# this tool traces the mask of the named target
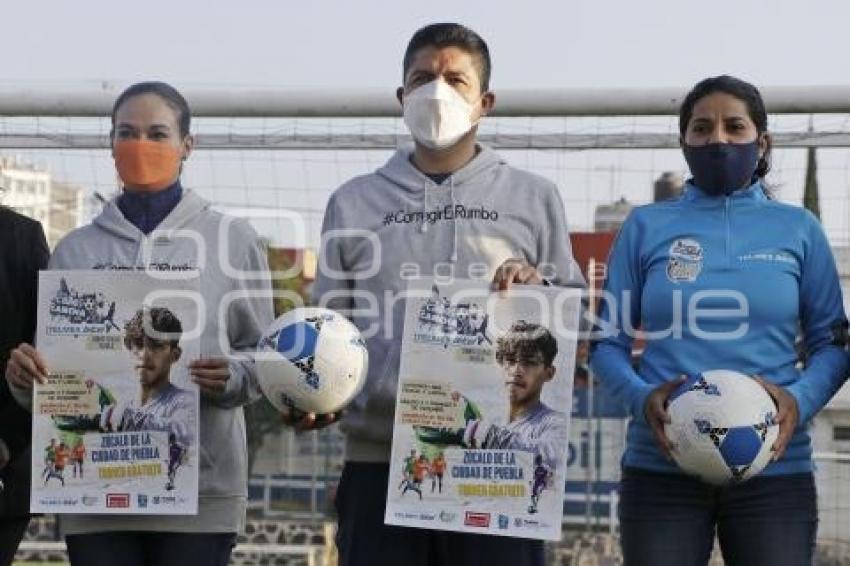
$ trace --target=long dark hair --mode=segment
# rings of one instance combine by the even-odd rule
[[[680,107],[679,116],[679,126],[680,134],[684,140],[688,125],[692,116],[695,104],[702,98],[716,92],[722,92],[732,96],[744,102],[747,108],[749,117],[755,125],[759,135],[768,131],[768,117],[765,105],[759,90],[752,84],[732,76],[726,75],[707,78],[696,84],[684,98]],[[769,137],[764,155],[759,159],[755,173],[759,179],[763,179],[771,169],[771,143]]]

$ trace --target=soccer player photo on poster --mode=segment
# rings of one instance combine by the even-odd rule
[[[442,285],[432,279],[416,279],[408,287],[385,520],[387,524],[552,540],[560,540],[576,342],[581,299],[579,290],[541,286],[513,287],[509,293],[492,292],[488,283],[464,280]]]
[[[188,372],[187,363],[199,355],[199,307],[197,272],[153,276],[144,272],[46,271],[40,273],[36,344],[50,369],[46,385],[35,384],[33,409],[32,480],[31,511],[40,513],[191,514],[197,513],[199,393]]]

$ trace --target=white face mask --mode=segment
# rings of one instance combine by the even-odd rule
[[[403,97],[403,115],[404,121],[416,141],[432,149],[445,149],[457,143],[478,121],[473,123],[471,118],[474,106],[465,100],[463,96],[441,79],[437,79],[418,87]]]

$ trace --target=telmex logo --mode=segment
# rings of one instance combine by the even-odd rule
[[[130,505],[130,497],[129,493],[114,493],[112,494],[107,494],[106,499],[106,508],[128,508]]]
[[[479,527],[489,527],[490,521],[490,513],[484,513],[467,511],[465,515],[465,519],[464,523],[466,526]]]

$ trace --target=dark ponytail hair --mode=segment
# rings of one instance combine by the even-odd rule
[[[679,130],[683,140],[692,115],[695,104],[704,97],[717,92],[722,92],[732,96],[744,102],[747,108],[749,117],[755,125],[759,135],[768,131],[768,118],[766,108],[760,92],[754,85],[732,76],[722,75],[704,79],[695,85],[685,97],[680,107],[679,118]],[[763,179],[771,169],[771,144],[769,138],[764,155],[759,159],[755,173],[759,179]]]
[[[116,115],[120,107],[128,100],[133,97],[145,94],[154,94],[161,98],[176,112],[178,121],[181,138],[185,138],[190,133],[191,115],[188,103],[181,93],[172,86],[164,82],[154,81],[135,83],[123,91],[116,100],[113,106],[111,117],[112,126],[114,130]]]

